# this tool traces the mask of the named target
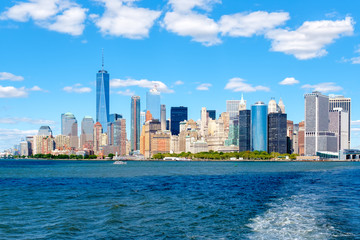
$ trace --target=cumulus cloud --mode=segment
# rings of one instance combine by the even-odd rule
[[[1,129],[0,127],[0,149],[7,149],[11,148],[16,144],[20,144],[18,143],[22,140],[21,139],[27,136],[32,136],[37,134],[38,130],[30,130],[10,129]]]
[[[194,7],[208,11],[210,11],[213,5],[217,3],[221,3],[221,1],[219,0],[169,0],[169,3],[176,12],[187,12],[191,11]]]
[[[323,93],[332,92],[337,92],[343,90],[343,88],[339,86],[335,85],[337,84],[333,82],[324,82],[326,83],[321,83],[313,85],[307,84],[302,86],[301,88],[314,91],[318,91]]]
[[[9,8],[4,12],[0,16],[0,20],[12,20],[22,22],[26,22],[31,19],[35,21],[38,26],[51,30],[76,36],[77,35],[81,35],[84,29],[84,22],[86,18],[86,13],[89,9],[82,8],[76,3],[70,0],[30,0],[27,2],[20,2]]]
[[[171,89],[169,89],[167,85],[160,81],[152,81],[145,79],[138,80],[132,79],[120,80],[122,79],[112,79],[110,82],[110,87],[115,88],[124,87],[128,87],[135,86],[143,88],[147,88],[151,89],[155,87],[156,86],[159,91],[165,93],[171,93],[175,92]]]
[[[82,87],[82,85],[80,84],[76,84],[72,86],[67,86],[63,88],[64,91],[70,93],[88,93],[92,91],[91,88],[87,87]]]
[[[289,18],[289,13],[285,12],[276,12],[270,13],[262,11],[258,11],[247,14],[243,13],[238,13],[231,15],[226,15],[222,16],[219,22],[221,34],[225,36],[238,37],[250,37],[255,34],[262,34],[269,30],[274,28],[285,23]]]
[[[38,119],[34,119],[23,117],[24,118],[14,117],[10,117],[6,118],[0,118],[0,124],[14,124],[23,123],[27,123],[35,125],[54,125],[55,123],[55,121],[50,120]]]
[[[131,96],[135,95],[135,92],[130,90],[131,89],[127,89],[124,91],[119,91],[116,93],[122,95],[127,96]]]
[[[200,84],[196,89],[201,91],[205,91],[209,90],[209,88],[213,85],[209,83],[202,83],[204,84]]]
[[[0,98],[18,98],[27,97],[28,95],[28,94],[27,90],[23,87],[18,88],[11,86],[4,86],[4,87],[0,85]]]
[[[178,80],[180,81],[177,81],[173,84],[178,85],[183,85],[184,83],[185,82]]]
[[[234,92],[246,92],[265,91],[270,91],[270,88],[264,86],[258,85],[260,86],[253,86],[250,84],[246,83],[246,80],[239,78],[233,78],[229,80],[225,87],[226,90],[230,90]]]
[[[11,73],[5,72],[0,72],[0,80],[18,81],[23,81],[24,79],[25,78],[21,76],[17,76]]]
[[[286,78],[282,81],[278,83],[281,85],[291,85],[298,84],[299,82],[299,81],[292,77],[287,77],[289,78]]]
[[[133,0],[96,0],[105,4],[105,12],[101,17],[97,15],[91,15],[96,25],[104,35],[121,36],[126,38],[135,39],[140,39],[148,37],[150,28],[154,25],[155,20],[160,16],[161,12],[139,7],[134,6]]]
[[[268,31],[265,36],[272,40],[272,51],[281,52],[293,55],[298,59],[302,60],[321,57],[327,54],[325,47],[334,42],[334,40],[344,36],[349,36],[353,34],[355,23],[351,17],[347,17],[343,20],[331,21],[330,20],[314,21],[306,21],[297,29],[293,31],[285,29],[276,29]]]

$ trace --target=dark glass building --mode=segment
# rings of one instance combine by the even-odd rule
[[[287,114],[279,113],[270,113],[268,116],[268,151],[269,153],[273,152],[277,152],[283,154],[283,153],[287,153],[287,141],[288,143],[287,136]]]
[[[239,150],[240,152],[247,151],[251,151],[251,111],[249,110],[243,110],[239,111]]]
[[[186,120],[188,120],[188,111],[187,107],[179,106],[181,107],[171,107],[171,124],[170,128],[172,136],[173,135],[178,135],[180,130],[180,122]]]
[[[213,119],[211,120],[216,120],[216,110],[207,110],[207,111],[209,118]]]
[[[103,126],[107,126],[107,124],[109,121],[109,76],[108,72],[103,69],[97,73],[96,80],[96,122],[98,122]],[[104,127],[104,132],[107,130],[107,129],[108,128]]]
[[[131,149],[132,153],[134,151],[140,150],[140,97],[138,96],[132,96],[131,101],[131,137],[130,135],[131,143]]]

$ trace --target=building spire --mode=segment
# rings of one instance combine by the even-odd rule
[[[104,70],[104,50],[102,47],[102,70]]]

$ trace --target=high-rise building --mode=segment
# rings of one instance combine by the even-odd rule
[[[247,151],[251,151],[251,111],[249,110],[240,110],[239,113],[239,150],[240,152]]]
[[[91,150],[93,149],[94,141],[94,135],[93,137],[94,132],[93,127],[94,129],[94,121],[92,117],[90,116],[85,116],[82,121],[81,124],[80,146],[81,149],[86,149]]]
[[[41,126],[38,132],[38,136],[52,136],[52,131],[50,127],[48,126]]]
[[[239,106],[239,111],[244,110],[246,110],[246,100],[244,100],[243,95],[242,93],[242,95]]]
[[[337,151],[337,140],[335,134],[329,131],[329,97],[315,91],[314,93],[305,94],[305,155],[315,155],[319,151],[326,151],[333,152]]]
[[[287,145],[287,115],[282,113],[271,113],[269,114],[268,115],[268,151],[269,153],[273,152],[277,152],[282,154],[288,152]]]
[[[215,120],[216,120],[216,110],[207,110],[208,116],[210,119]]]
[[[226,103],[226,112],[229,113],[229,119],[230,121],[238,118],[239,111],[240,107],[241,100],[227,100]]]
[[[280,98],[278,105],[281,111],[281,113],[285,114],[286,113],[285,110],[285,106],[282,99]]]
[[[152,115],[153,119],[158,119],[160,122],[160,94],[155,85],[155,87],[148,92],[147,91],[146,98],[146,110],[150,111],[150,112]]]
[[[65,135],[57,135],[55,138],[55,145],[56,149],[61,150],[69,149],[70,147],[70,137]]]
[[[130,137],[131,143],[131,151],[138,151],[140,148],[140,97],[138,96],[132,96],[131,101],[131,133]]]
[[[75,117],[72,113],[68,112],[69,113],[62,114],[61,117],[61,134],[64,135],[69,136],[70,138],[70,147],[74,149],[77,149],[78,147],[78,126],[77,121]]]
[[[304,156],[305,152],[305,121],[301,121],[299,124],[298,137],[298,153],[300,156]]]
[[[161,114],[160,118],[161,126],[161,131],[165,131],[166,129],[166,107],[163,103],[161,106]]]
[[[262,102],[256,102],[255,104],[251,106],[251,133],[252,141],[251,145],[252,147],[252,151],[267,151],[268,143],[267,144],[268,139],[267,134],[268,134],[267,129],[268,125],[267,121],[268,119],[267,115],[268,111],[267,106]]]
[[[125,155],[126,149],[126,120],[119,117],[116,121],[108,123],[108,137],[109,153],[117,153],[120,155]]]
[[[329,98],[329,110],[330,112],[337,108],[342,108],[342,112],[348,112],[348,144],[346,148],[349,149],[350,149],[351,145],[351,98],[345,98],[344,96],[338,95],[330,95]]]
[[[96,122],[94,126],[94,132],[93,137],[94,135],[94,147],[93,149],[95,154],[99,154],[100,152],[100,148],[102,140],[102,132],[103,132],[101,123],[97,122]]]
[[[108,122],[109,122],[109,110],[110,108],[109,103],[110,105],[109,96],[109,73],[105,70],[104,69],[104,60],[102,63],[102,69],[98,71],[96,78],[96,122],[99,122],[103,127],[104,125],[104,131],[106,131],[106,127]]]
[[[122,119],[124,117],[120,114],[114,113],[115,114],[110,114],[109,117],[109,122],[114,122],[118,120],[118,119]]]
[[[179,106],[181,107],[171,107],[171,134],[174,135],[178,135],[180,131],[180,122],[186,120],[188,120],[188,111],[187,107]]]
[[[225,140],[224,145],[227,146],[231,146],[236,145],[234,146],[239,146],[239,119],[234,119],[233,121],[232,119],[232,123],[229,127],[228,139]]]
[[[142,128],[145,123],[146,117],[146,110],[141,112],[140,113],[140,133],[142,130]]]
[[[329,126],[329,131],[333,132],[336,134],[337,138],[337,149],[338,151],[342,150],[349,149],[348,134],[349,136],[348,126],[349,122],[348,121],[348,117],[349,113],[347,111],[343,111],[342,108],[335,108],[329,112],[329,121],[330,119]]]
[[[21,141],[20,146],[20,155],[23,156],[30,156],[30,143],[28,141],[24,140],[25,141]]]

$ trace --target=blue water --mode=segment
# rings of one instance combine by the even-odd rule
[[[110,162],[86,161],[42,161],[20,160],[0,160],[0,239],[360,239],[360,162],[341,163],[329,162],[165,162],[130,162],[126,165],[115,165]]]

